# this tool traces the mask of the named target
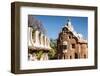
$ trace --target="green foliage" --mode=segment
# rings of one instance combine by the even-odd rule
[[[42,49],[41,51],[39,51],[36,53],[37,57],[37,58],[39,61],[43,53]]]
[[[50,59],[54,59],[56,57],[57,49],[57,40],[55,39],[51,39],[50,42],[50,47],[52,48],[49,52],[48,54]]]

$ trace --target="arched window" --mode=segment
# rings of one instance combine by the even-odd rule
[[[72,48],[75,49],[75,44],[72,44]]]
[[[72,56],[70,56],[70,59],[72,59]]]
[[[65,53],[64,55],[64,59],[66,59]]]
[[[86,58],[86,55],[84,53],[84,58]]]
[[[69,39],[71,39],[71,36],[69,34]]]
[[[76,52],[75,54],[75,59],[79,58],[78,57],[78,54]]]
[[[69,30],[65,27],[62,29],[63,33],[65,33]]]

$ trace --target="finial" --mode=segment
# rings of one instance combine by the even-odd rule
[[[68,17],[67,20],[67,26],[70,26],[71,24],[71,17]]]
[[[68,17],[68,22],[71,22],[71,17]]]

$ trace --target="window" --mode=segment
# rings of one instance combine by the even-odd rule
[[[86,58],[86,55],[84,55],[84,58]]]
[[[78,54],[76,52],[75,54],[75,59],[79,58],[78,57]]]
[[[67,45],[63,45],[63,49],[67,49]]]
[[[72,59],[72,56],[70,56],[70,59]]]
[[[64,55],[64,59],[66,59],[65,54]]]
[[[68,30],[65,28],[63,28],[63,31],[66,32]]]
[[[75,44],[72,44],[72,48],[74,49],[75,48]]]
[[[69,39],[71,39],[71,36],[69,36]]]
[[[68,32],[68,30],[65,26],[62,30],[63,34],[64,33]]]

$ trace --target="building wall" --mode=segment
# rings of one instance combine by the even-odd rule
[[[72,59],[83,58],[87,58],[88,56],[87,47],[87,43],[81,43],[83,42],[79,43],[78,40],[78,38],[74,36],[74,34],[70,31],[68,29],[64,30],[66,28],[65,26],[62,30],[62,32],[60,32],[57,42],[58,57],[60,59]],[[67,42],[66,43],[66,44],[63,43]]]
[[[88,53],[87,44],[81,44],[81,47],[80,58],[87,58],[88,57]]]

